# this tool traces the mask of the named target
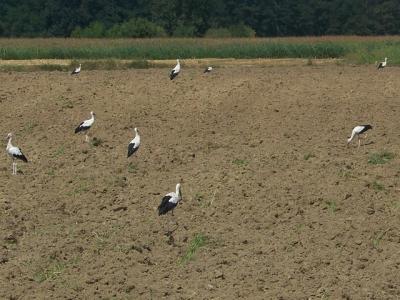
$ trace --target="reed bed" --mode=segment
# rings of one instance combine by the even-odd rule
[[[358,63],[371,63],[389,56],[391,64],[400,64],[400,36],[363,37],[351,36],[331,36],[329,37],[304,37],[282,38],[224,39],[171,39],[167,38],[161,39],[62,39],[58,38],[42,39],[0,39],[0,59],[5,60],[54,59],[84,59],[88,60],[105,59],[121,59],[152,60],[182,58],[182,59],[223,58],[248,59],[261,58],[307,58],[314,59],[337,58],[344,58],[351,62]]]

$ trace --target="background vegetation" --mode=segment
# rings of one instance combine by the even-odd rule
[[[235,37],[270,36],[351,35],[369,35],[400,34],[400,6],[398,0],[238,0],[72,0],[68,1],[56,0],[1,0],[0,5],[0,36],[9,37],[159,37],[167,36],[180,37]]]
[[[135,60],[140,62],[140,67],[147,66],[146,60],[159,59],[171,59],[232,58],[303,58],[307,59],[322,58],[342,58],[355,63],[373,63],[384,58],[385,56],[389,57],[390,64],[400,64],[400,36],[381,37],[331,36],[332,37],[304,38],[260,38],[256,39],[246,38],[209,39],[185,38],[122,39],[62,39],[58,38],[46,39],[0,39],[0,59],[6,60],[35,59],[69,59],[84,60],[105,59],[110,60],[114,59]]]

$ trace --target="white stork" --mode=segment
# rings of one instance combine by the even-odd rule
[[[359,148],[361,144],[360,135],[373,128],[372,127],[371,125],[361,125],[354,127],[354,129],[352,130],[351,137],[347,140],[347,144],[348,144],[352,141],[355,136],[357,136],[358,140],[358,148]],[[367,135],[366,133],[365,137],[365,139]]]
[[[128,152],[127,156],[128,158],[139,149],[140,143],[140,136],[137,128],[134,128],[135,134],[135,136],[133,140],[129,143],[128,148]]]
[[[76,75],[80,73],[81,69],[81,65],[80,63],[78,68],[77,66],[71,73],[71,75],[75,75],[76,73]]]
[[[163,215],[170,211],[172,211],[172,215],[174,209],[182,198],[182,196],[179,182],[176,186],[176,192],[172,192],[167,194],[163,197],[159,206],[158,207],[158,213],[159,215]]]
[[[387,63],[387,57],[384,58],[386,59],[382,62],[380,62],[377,68],[378,69],[380,69],[386,67]]]
[[[12,133],[10,133],[7,135],[8,143],[6,149],[7,152],[13,160],[12,167],[12,174],[15,175],[17,174],[17,164],[15,160],[18,159],[19,159],[27,163],[28,161],[24,154],[22,153],[21,149],[15,146],[13,146],[11,142],[12,138]]]
[[[92,126],[94,122],[95,118],[95,114],[92,110],[90,113],[91,114],[91,118],[80,123],[80,125],[75,129],[75,133],[84,132],[85,132],[85,141],[88,142],[89,142],[89,137],[87,133],[87,132]]]
[[[170,75],[170,80],[173,80],[180,72],[180,68],[181,70],[179,59],[177,59],[177,65],[171,70]]]
[[[204,73],[209,73],[214,69],[210,66],[208,66],[204,71]]]

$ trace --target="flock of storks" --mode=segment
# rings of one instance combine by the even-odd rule
[[[182,198],[181,188],[179,182],[176,186],[176,191],[167,194],[163,197],[159,206],[158,207],[158,211],[159,215],[163,215],[172,210],[172,215],[174,209]],[[7,145],[6,150],[8,154],[12,159],[12,174],[15,175],[17,174],[17,164],[16,160],[21,160],[27,163],[28,161],[26,157],[20,148],[16,146],[12,145],[12,132],[7,135],[8,142]],[[95,113],[91,110],[91,118],[83,121],[79,125],[75,130],[75,134],[80,132],[85,133],[85,141],[89,143],[89,137],[87,133],[89,129],[93,126],[95,119]],[[140,137],[138,129],[134,128],[135,133],[135,137],[131,141],[128,146],[128,152],[127,156],[128,158],[132,155],[139,149],[140,143]],[[177,64],[171,71],[169,76],[172,81],[179,74],[181,69],[179,60],[178,58]],[[71,75],[78,75],[81,71],[81,64],[79,64],[79,67],[75,68],[71,73]],[[212,67],[207,67],[204,71],[204,73],[208,73],[212,71]]]
[[[180,185],[179,182],[176,186],[176,191],[167,194],[163,197],[159,206],[158,207],[158,211],[159,215],[163,215],[172,210],[172,212],[182,198]],[[28,160],[20,148],[12,145],[12,133],[7,134],[8,143],[6,149],[7,152],[12,159],[12,174],[17,175],[17,165],[16,160],[18,159],[28,163]],[[358,149],[361,144],[361,136],[373,127],[370,124],[365,125],[359,125],[353,128],[350,138],[346,141],[348,145],[356,136],[358,140]],[[92,110],[91,114],[91,118],[81,122],[75,130],[75,133],[84,132],[85,134],[85,141],[89,143],[89,137],[87,133],[94,123],[95,118],[95,114]],[[129,144],[127,157],[129,158],[132,155],[139,149],[140,143],[140,136],[137,128],[134,128],[135,136]],[[171,81],[180,73],[181,69],[179,59],[177,59],[177,64],[171,71],[169,77]],[[79,66],[72,71],[71,75],[78,75],[81,71],[81,63]],[[381,69],[387,66],[387,57],[384,61],[379,63],[377,68]],[[204,73],[209,73],[214,69],[210,66],[204,70]]]

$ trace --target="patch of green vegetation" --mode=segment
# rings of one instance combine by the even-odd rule
[[[53,169],[48,170],[46,173],[48,176],[52,176],[52,178],[55,174],[55,170]]]
[[[328,210],[332,213],[335,213],[337,210],[337,205],[335,201],[326,201],[327,206]]]
[[[205,208],[210,206],[211,205],[211,201],[206,201],[206,199],[204,195],[200,193],[196,193],[193,198],[193,200],[197,202],[200,206],[200,207]]]
[[[371,186],[373,190],[374,189],[376,191],[383,191],[385,189],[384,185],[376,181],[374,181]]]
[[[31,121],[28,121],[24,127],[24,131],[29,134],[33,132],[34,128],[38,126],[39,125]]]
[[[162,38],[140,39],[21,39],[5,39],[0,45],[0,60],[63,59],[75,59],[72,65],[23,66],[5,65],[0,66],[0,70],[6,71],[35,70],[70,70],[77,65],[75,60],[80,60],[85,69],[144,68],[151,66],[151,60],[175,59],[179,56],[181,59],[224,58],[249,59],[260,58],[300,58],[307,59],[307,65],[312,65],[314,59],[328,58],[343,58],[348,62],[361,64],[372,63],[382,60],[385,56],[389,57],[392,65],[400,64],[400,40],[395,37],[375,38],[355,38],[335,37],[330,39],[324,38],[248,38],[244,39],[236,38]],[[132,60],[134,61],[122,63],[117,60]],[[107,60],[100,63],[93,60]],[[226,32],[217,34],[227,36]],[[183,28],[185,32],[189,28]]]
[[[65,150],[63,146],[60,146],[55,152],[55,156],[60,156],[64,154],[65,152]]]
[[[131,162],[128,164],[128,172],[131,173],[136,173],[138,168],[137,167],[136,165]]]
[[[69,196],[78,195],[89,191],[89,188],[85,178],[81,178],[78,186],[73,189],[73,191],[68,192],[67,195]]]
[[[202,234],[196,234],[195,236],[190,243],[189,247],[184,256],[181,258],[180,263],[183,264],[184,264],[192,260],[195,254],[199,249],[200,248],[206,245],[207,241],[207,238]]]
[[[53,260],[47,267],[43,268],[36,272],[33,276],[34,281],[41,283],[45,281],[51,280],[55,279],[61,275],[65,268],[65,264],[64,263],[57,260]]]
[[[383,152],[375,153],[374,153],[369,156],[368,163],[375,165],[380,164],[384,164],[388,162],[393,159],[395,155],[393,153],[386,151],[381,151]]]
[[[306,153],[303,158],[305,159],[303,160],[307,160],[306,161],[310,159],[311,158],[317,157],[312,153]]]
[[[381,233],[376,234],[373,238],[372,241],[372,245],[375,249],[379,249],[378,248],[384,236],[387,232],[389,230],[387,230]]]
[[[235,159],[234,161],[233,159],[233,164],[237,165],[238,166],[246,166],[250,163],[246,160],[242,159]]]
[[[194,200],[198,202],[202,202],[204,200],[204,196],[202,194],[198,193],[196,193],[194,197]]]
[[[348,170],[340,169],[339,172],[339,176],[343,178],[349,179],[350,178],[355,178],[355,176],[351,174],[352,173]]]
[[[127,182],[126,177],[122,177],[124,176],[120,177],[116,177],[114,181],[114,185],[118,187],[124,188],[125,187],[128,185]]]
[[[91,141],[91,145],[95,147],[100,146],[103,142],[103,140],[99,138],[95,137],[93,137],[93,139]]]

